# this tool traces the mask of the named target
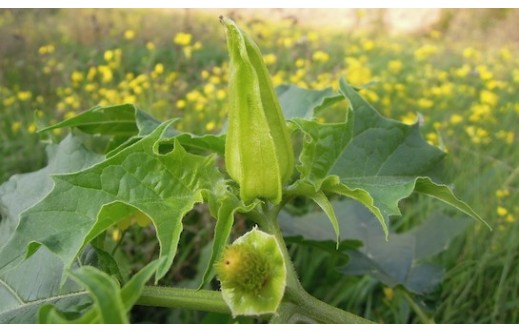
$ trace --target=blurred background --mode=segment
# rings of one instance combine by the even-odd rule
[[[407,123],[422,122],[422,133],[429,142],[449,152],[447,172],[455,192],[493,226],[493,232],[475,223],[451,243],[449,250],[434,258],[446,271],[443,283],[432,293],[412,296],[400,288],[389,288],[367,276],[350,278],[340,289],[331,290],[325,286],[339,281],[332,273],[323,280],[315,273],[308,276],[307,287],[322,298],[342,307],[380,322],[422,322],[430,319],[443,323],[519,323],[519,155],[518,144],[519,102],[519,9],[317,9],[265,10],[125,9],[102,10],[84,9],[1,9],[0,14],[0,183],[17,173],[33,171],[45,165],[44,148],[36,132],[39,125],[48,125],[73,116],[96,105],[131,103],[161,119],[182,117],[177,129],[200,133],[219,133],[226,118],[227,82],[227,54],[224,33],[217,18],[222,14],[233,18],[251,34],[261,48],[275,85],[287,83],[310,89],[336,88],[340,76],[354,85],[367,87],[360,93],[384,115]],[[424,197],[413,197],[402,206],[407,217],[397,223],[403,229],[417,223],[423,212],[438,209],[439,205]],[[199,316],[180,317],[174,312],[161,313],[163,321],[188,321]],[[314,272],[327,267],[333,270],[333,259],[322,256]],[[58,141],[65,133],[55,129],[50,139]]]

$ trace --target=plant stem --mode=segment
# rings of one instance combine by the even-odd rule
[[[224,301],[220,292],[216,291],[190,289],[150,286],[145,286],[140,298],[137,302],[137,305],[166,307],[171,308],[179,308],[224,313],[231,313],[227,305]]]
[[[297,306],[298,313],[311,318],[320,323],[347,324],[362,324],[373,323],[373,322],[351,313],[340,309],[321,301],[308,293],[304,290],[300,291],[294,291],[293,289],[287,288],[285,296],[286,298]]]

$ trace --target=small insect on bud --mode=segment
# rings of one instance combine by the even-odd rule
[[[221,258],[215,265],[216,272],[220,281],[223,298],[231,310],[233,315],[257,315],[275,312],[283,297],[286,281],[286,269],[284,260],[278,243],[273,235],[272,236],[255,228],[236,240],[233,244],[226,248]]]

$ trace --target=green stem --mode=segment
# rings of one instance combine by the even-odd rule
[[[222,313],[231,313],[227,305],[224,301],[220,292],[216,291],[177,288],[150,286],[145,286],[140,298],[137,302],[137,305],[166,307],[171,308],[179,308]]]
[[[373,322],[351,313],[340,309],[321,301],[303,290],[301,291],[295,291],[292,289],[287,289],[285,296],[288,300],[296,305],[299,313],[307,317],[309,317],[320,323],[345,324],[368,324]]]

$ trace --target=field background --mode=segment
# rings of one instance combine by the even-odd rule
[[[0,14],[0,183],[17,173],[33,171],[45,165],[44,145],[39,140],[58,141],[65,133],[58,130],[42,138],[36,132],[39,126],[55,123],[99,104],[131,103],[161,119],[183,117],[177,128],[198,133],[221,131],[226,114],[227,55],[224,34],[217,17],[221,14],[231,16],[251,33],[261,48],[275,84],[290,83],[304,88],[321,89],[337,86],[339,77],[345,77],[351,84],[367,87],[360,92],[384,115],[409,123],[420,121],[424,138],[448,151],[447,174],[456,194],[470,204],[495,229],[491,232],[481,225],[475,224],[453,241],[447,251],[433,259],[447,271],[439,289],[427,295],[413,295],[400,288],[388,288],[367,276],[345,279],[333,274],[334,260],[320,256],[317,263],[300,271],[310,291],[329,302],[379,322],[498,323],[519,323],[519,148],[519,47],[519,9],[455,10],[381,10],[377,9],[335,10],[193,10],[189,9],[141,10],[27,10],[1,9]],[[446,208],[424,197],[413,197],[403,204],[404,218],[395,221],[396,231],[402,231],[419,223],[427,211]],[[157,319],[166,322],[211,320],[197,313],[180,314],[175,311],[160,311]],[[135,318],[145,314],[136,309]],[[332,271],[323,278],[323,271]]]

